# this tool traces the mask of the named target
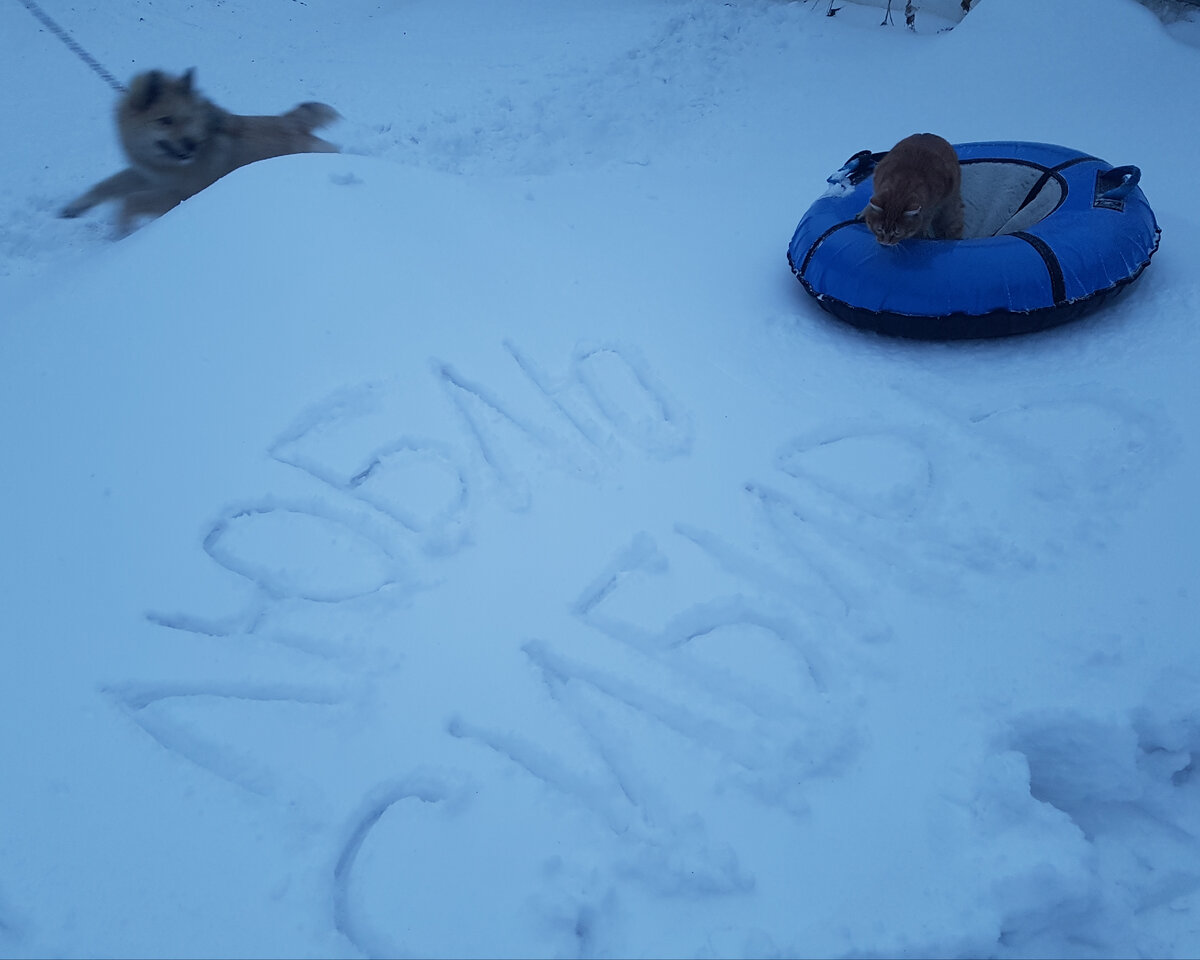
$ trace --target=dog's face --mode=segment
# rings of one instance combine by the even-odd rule
[[[216,112],[211,104],[196,93],[193,85],[194,71],[190,69],[178,78],[154,70],[134,77],[127,92],[118,105],[118,124],[122,141],[132,161],[154,167],[165,168],[185,166],[194,162],[199,152],[212,135]]]

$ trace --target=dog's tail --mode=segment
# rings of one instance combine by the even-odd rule
[[[332,107],[320,102],[305,102],[298,105],[283,115],[309,133],[316,129],[327,126],[341,119],[341,115]]]

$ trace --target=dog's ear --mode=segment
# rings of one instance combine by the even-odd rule
[[[177,88],[181,94],[188,95],[192,93],[194,85],[195,68],[191,67],[186,70],[179,79],[177,83]]]
[[[143,111],[149,108],[161,95],[167,79],[161,71],[153,70],[138,75],[131,81],[127,95],[127,104],[136,111]]]

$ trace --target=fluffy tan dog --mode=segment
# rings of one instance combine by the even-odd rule
[[[229,113],[201,96],[194,87],[194,69],[176,78],[156,70],[137,75],[117,103],[116,116],[119,138],[131,166],[97,184],[61,210],[61,217],[75,217],[108,200],[122,201],[118,222],[121,233],[128,233],[137,217],[158,217],[237,168],[256,161],[289,154],[312,152],[338,152],[334,145],[313,135],[312,131],[339,119],[338,113],[325,103],[305,102],[278,116],[246,116]]]

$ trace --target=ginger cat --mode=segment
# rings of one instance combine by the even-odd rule
[[[911,237],[938,239],[961,239],[963,234],[963,204],[961,194],[961,171],[957,155],[950,143],[935,134],[923,133],[904,138],[881,159],[874,170],[874,191],[870,201],[860,215],[881,245],[891,246]]]

